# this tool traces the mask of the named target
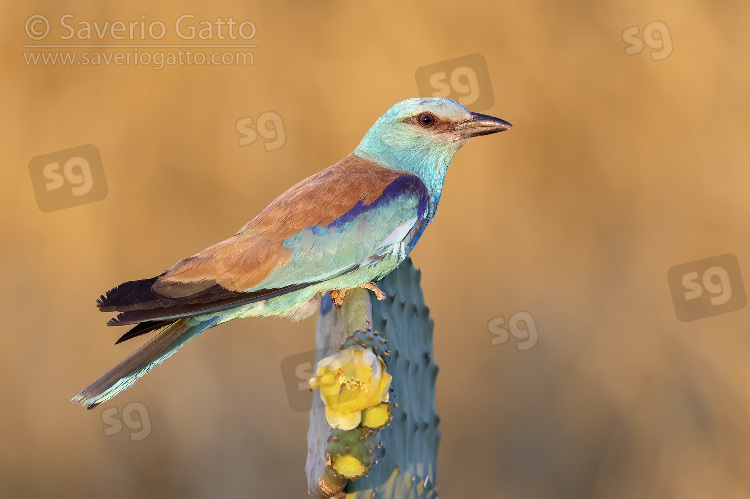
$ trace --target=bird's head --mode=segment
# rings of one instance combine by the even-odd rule
[[[458,102],[444,98],[413,98],[397,103],[385,112],[368,131],[354,153],[359,156],[388,167],[416,174],[424,179],[435,176],[442,183],[448,164],[457,150],[472,137],[500,132],[510,128],[511,124],[503,120],[487,115],[471,112]]]

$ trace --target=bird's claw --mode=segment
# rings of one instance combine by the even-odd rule
[[[341,289],[337,290],[332,290],[330,294],[333,304],[339,309],[344,303],[345,296],[348,290],[346,289]],[[368,283],[357,286],[357,288],[362,288],[367,289],[373,291],[376,297],[379,301],[385,299],[386,297],[385,293],[381,290],[378,287],[374,282],[368,282]]]
[[[359,286],[359,287],[373,291],[376,296],[377,300],[381,301],[385,299],[386,297],[385,293],[381,290],[379,288],[374,282],[370,282]]]
[[[345,289],[338,290],[331,290],[330,295],[333,303],[338,309],[342,306],[344,302],[344,298],[347,290]]]

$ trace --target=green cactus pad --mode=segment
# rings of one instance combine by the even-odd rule
[[[343,343],[345,348],[353,346],[386,345],[379,340],[387,338],[388,354],[380,358],[389,363],[388,373],[393,376],[386,410],[392,415],[387,426],[381,429],[385,406],[363,410],[363,424],[372,424],[372,428],[361,426],[350,431],[331,430],[321,411],[311,411],[307,459],[308,492],[315,497],[326,498],[345,492],[347,499],[435,499],[439,497],[435,483],[438,444],[440,439],[439,418],[435,410],[435,383],[439,369],[433,360],[432,337],[434,325],[420,287],[420,273],[407,258],[399,267],[377,283],[387,296],[385,300],[375,300],[371,291],[360,289],[351,290],[348,303],[339,309],[331,307],[328,295],[321,300],[321,310],[316,328],[316,346],[328,355]]]
[[[379,357],[383,360],[386,365],[389,363],[389,350],[386,343],[386,340],[376,332],[357,330],[350,335],[341,346],[341,350],[354,346],[360,346],[371,349]]]
[[[375,462],[377,453],[380,444],[377,433],[368,428],[359,427],[351,430],[333,430],[329,436],[326,452],[330,467],[335,471],[348,479],[353,480],[365,476]]]
[[[438,498],[435,486],[437,451],[440,438],[439,419],[435,409],[435,383],[439,369],[433,359],[432,339],[434,324],[424,300],[420,285],[421,275],[408,257],[397,269],[377,283],[387,297],[384,301],[372,300],[373,328],[388,340],[390,362],[388,372],[393,376],[390,397],[393,418],[388,426],[380,430],[380,437],[386,451],[379,464],[372,467],[367,477],[348,482],[345,489],[348,499],[411,498]]]

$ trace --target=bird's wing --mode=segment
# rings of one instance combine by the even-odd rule
[[[273,201],[267,208],[232,237],[180,261],[157,278],[124,283],[100,298],[99,308],[104,311],[122,311],[113,324],[131,324],[144,321],[170,320],[179,317],[222,310],[276,296],[333,278],[366,263],[386,246],[404,238],[417,223],[425,219],[428,209],[428,192],[423,182],[417,177],[388,169],[351,154],[339,163],[300,182]]]

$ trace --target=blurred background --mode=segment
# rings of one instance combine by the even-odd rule
[[[437,406],[442,428],[437,481],[442,496],[508,498],[750,497],[750,332],[742,278],[750,279],[748,120],[750,109],[750,4],[743,2],[676,1],[475,3],[461,7],[433,2],[219,2],[160,5],[137,1],[115,7],[82,2],[2,4],[1,96],[4,161],[0,218],[3,326],[0,338],[0,497],[306,497],[305,463],[308,413],[291,410],[281,360],[314,349],[314,317],[298,324],[273,318],[236,320],[199,337],[132,388],[90,412],[68,400],[139,345],[113,343],[124,330],[109,328],[94,299],[121,281],[156,276],[173,263],[233,234],[287,187],[349,154],[375,119],[395,102],[419,95],[447,95],[514,124],[512,131],[475,140],[458,152],[451,164],[437,217],[412,254],[435,322],[434,351],[438,365]],[[193,47],[185,45],[256,45],[252,47]]]

